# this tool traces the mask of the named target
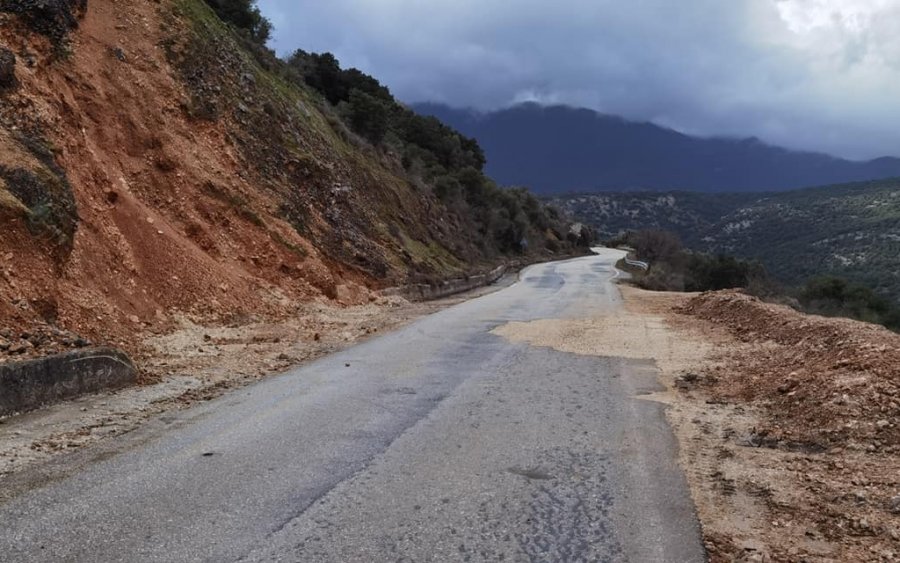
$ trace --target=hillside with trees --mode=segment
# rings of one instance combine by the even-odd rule
[[[654,228],[672,231],[678,235],[687,247],[704,252],[729,254],[761,262],[774,277],[784,283],[796,285],[821,275],[837,276],[868,287],[881,295],[900,302],[900,179],[876,181],[829,186],[778,193],[754,194],[705,194],[686,192],[652,192],[589,194],[553,198],[550,202],[594,227],[601,237],[616,237],[628,231]]]
[[[132,352],[142,331],[166,331],[187,314],[196,323],[293,316],[298,303],[322,300],[346,306],[371,302],[382,288],[469,276],[506,264],[582,253],[590,242],[587,229],[574,234],[565,220],[524,190],[502,190],[483,173],[484,155],[477,142],[432,118],[420,117],[404,107],[376,79],[354,69],[343,69],[332,55],[299,52],[283,61],[265,46],[272,28],[252,0],[165,0],[160,2],[96,0],[54,0],[47,2],[0,2],[0,219],[0,329],[20,332],[34,323],[70,330],[96,341],[116,341]]]

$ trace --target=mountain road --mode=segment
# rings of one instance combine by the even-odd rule
[[[93,458],[72,474],[35,485],[0,505],[0,562],[41,561],[270,561],[317,562],[574,561],[692,562],[706,559],[687,483],[676,462],[677,443],[665,419],[663,405],[639,397],[660,389],[653,363],[614,357],[581,356],[507,341],[490,331],[508,322],[604,315],[621,306],[614,265],[625,253],[602,248],[597,255],[528,267],[515,285],[435,313],[401,329],[195,407],[162,416],[117,440],[116,450]],[[91,456],[91,448],[74,455]]]

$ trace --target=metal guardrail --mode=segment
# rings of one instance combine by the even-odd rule
[[[624,260],[627,265],[645,270],[645,271],[649,269],[649,264],[645,262],[641,261],[633,260],[630,259],[626,256]]]
[[[642,261],[637,260],[633,260],[628,257],[628,254],[634,253],[636,249],[624,245],[620,245],[616,248],[626,252],[626,256],[624,257],[624,261],[627,265],[645,270],[646,272],[649,268],[649,263]]]

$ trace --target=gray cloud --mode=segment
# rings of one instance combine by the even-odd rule
[[[693,134],[757,136],[771,143],[858,158],[900,154],[900,0],[556,0],[328,0],[259,0],[260,9],[276,24],[274,46],[280,54],[298,49],[333,52],[345,66],[354,66],[379,78],[403,101],[441,101],[453,105],[492,109],[527,100],[583,106],[633,119],[653,121]]]

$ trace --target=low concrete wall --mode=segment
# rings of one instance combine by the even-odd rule
[[[0,364],[0,416],[21,412],[84,394],[122,387],[136,382],[137,372],[130,359],[121,351],[110,348],[91,348],[28,361]]]
[[[433,284],[412,284],[404,286],[381,289],[381,294],[385,296],[400,296],[412,301],[424,301],[442,298],[493,284],[509,272],[520,271],[527,266],[548,261],[556,261],[591,255],[592,251],[559,256],[549,256],[542,259],[536,256],[520,260],[516,260],[498,267],[485,274],[474,275],[464,278],[448,280]]]
[[[382,290],[382,295],[399,295],[411,301],[424,301],[438,299],[471,290],[494,283],[506,273],[510,267],[505,264],[485,274],[474,275],[466,278],[447,280],[437,284],[415,284],[399,287]]]

